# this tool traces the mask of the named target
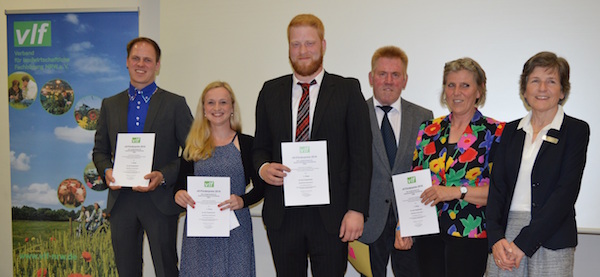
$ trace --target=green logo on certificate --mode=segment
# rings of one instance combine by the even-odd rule
[[[310,147],[308,146],[301,146],[299,149],[300,153],[310,153]]]
[[[205,181],[204,183],[204,187],[208,187],[213,188],[214,186],[214,181]]]
[[[407,178],[407,183],[410,184],[415,183],[416,181],[416,177],[414,176],[410,177]]]
[[[132,143],[139,143],[141,142],[141,138],[139,137],[132,137]]]

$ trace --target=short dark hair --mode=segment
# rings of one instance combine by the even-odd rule
[[[127,57],[129,58],[131,51],[131,50],[135,44],[141,42],[145,42],[153,46],[155,50],[156,54],[156,62],[160,62],[161,52],[159,45],[153,40],[149,38],[145,37],[139,37],[130,41],[127,45]]]
[[[23,81],[29,82],[30,81],[30,77],[28,75],[24,75],[21,79]]]
[[[524,96],[526,89],[529,75],[533,72],[536,67],[540,67],[552,70],[557,70],[560,79],[561,89],[564,95],[564,98],[559,100],[558,104],[562,105],[567,99],[569,95],[571,86],[569,81],[570,71],[570,67],[566,59],[557,56],[555,53],[545,51],[537,53],[533,56],[524,64],[522,73],[520,77],[520,94]]]

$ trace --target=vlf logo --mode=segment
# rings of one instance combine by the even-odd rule
[[[17,47],[48,46],[51,46],[51,21],[21,21],[19,22],[14,22],[14,46]]]

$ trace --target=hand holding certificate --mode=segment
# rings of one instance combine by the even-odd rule
[[[282,143],[282,164],[288,166],[291,170],[284,179],[284,202],[286,207],[287,206],[321,205],[330,203],[328,170],[327,157],[327,145],[326,141],[305,141],[303,142],[296,142]]]
[[[119,133],[117,137],[117,142],[112,175],[116,182],[108,184],[112,186],[131,187],[141,186],[145,187],[149,185],[149,180],[143,177],[151,172],[154,152],[155,137],[155,133]]]
[[[416,236],[430,234],[439,233],[439,223],[435,206],[426,205],[422,203],[420,196],[424,190],[432,186],[431,177],[431,173],[429,169],[426,169],[418,171],[395,175],[392,178],[398,213],[402,237]]]
[[[230,197],[230,177],[216,177],[188,176],[188,187],[187,191],[196,203],[194,208],[187,206],[187,237],[229,237],[230,224],[236,224],[237,220],[230,223],[230,215],[234,211],[226,210],[221,210],[217,205]]]

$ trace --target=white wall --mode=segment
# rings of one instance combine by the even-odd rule
[[[593,158],[595,153],[600,153],[600,138],[594,131],[600,128],[600,122],[594,121],[596,104],[600,102],[600,94],[596,93],[597,63],[600,59],[600,17],[596,16],[600,8],[600,2],[589,0],[564,1],[560,0],[516,0],[494,1],[458,0],[407,1],[387,0],[278,1],[273,0],[236,1],[199,1],[195,2],[176,0],[161,5],[161,45],[165,52],[161,75],[161,85],[185,95],[193,110],[205,85],[216,79],[228,81],[232,86],[241,104],[245,132],[252,134],[254,130],[254,109],[257,96],[264,81],[291,72],[287,57],[286,27],[292,17],[299,13],[313,13],[324,21],[327,46],[324,64],[329,72],[359,78],[365,97],[372,96],[367,77],[372,53],[379,47],[390,44],[398,45],[407,52],[409,81],[403,97],[433,110],[436,117],[449,113],[438,104],[444,62],[469,55],[481,64],[488,76],[487,104],[481,109],[484,114],[503,121],[512,121],[527,114],[518,95],[518,82],[524,61],[539,51],[548,50],[566,58],[571,66],[571,95],[565,106],[565,113],[588,121],[592,130],[588,162],[578,203],[577,219],[579,226],[587,231],[600,232],[600,209],[593,208],[600,191],[591,169],[600,167],[600,160]]]
[[[553,51],[567,59],[571,66],[572,94],[564,109],[567,114],[584,119],[591,124],[592,132],[587,169],[578,203],[578,226],[590,228],[595,232],[600,231],[600,210],[593,208],[600,191],[600,187],[591,174],[599,165],[593,154],[599,153],[600,138],[595,133],[599,123],[593,122],[595,105],[600,99],[594,82],[597,72],[596,65],[600,58],[600,29],[600,2],[588,0],[563,1],[557,0],[508,0],[504,1],[448,0],[419,1],[377,0],[286,1],[268,0],[240,1],[166,1],[161,7],[161,46],[165,52],[162,63],[161,85],[185,95],[190,106],[194,110],[204,86],[214,80],[221,79],[231,84],[241,104],[244,131],[250,134],[254,132],[254,112],[256,99],[263,82],[291,71],[287,58],[286,27],[292,17],[300,13],[312,13],[324,20],[327,45],[325,68],[330,72],[359,78],[366,98],[372,95],[367,78],[372,53],[380,46],[393,44],[403,48],[409,55],[409,83],[403,97],[433,110],[436,117],[448,113],[438,103],[444,62],[469,55],[482,65],[488,76],[488,101],[482,112],[499,120],[509,121],[524,116],[526,112],[518,96],[518,80],[524,62],[535,53],[544,50]],[[590,258],[600,244],[600,236],[580,235],[581,242],[576,253],[576,276],[587,276],[600,270],[600,266]],[[269,250],[260,218],[253,218],[258,276],[274,276]],[[348,276],[359,276],[349,267]],[[260,214],[256,208],[252,214]]]
[[[162,66],[159,85],[186,96],[189,105],[194,111],[202,89],[211,81],[221,78],[232,85],[242,106],[244,132],[254,133],[254,104],[263,81],[291,72],[287,59],[286,26],[294,15],[305,12],[317,14],[324,22],[328,49],[325,58],[325,67],[330,72],[359,78],[366,98],[371,96],[367,75],[373,51],[383,45],[393,44],[402,47],[409,55],[409,82],[403,97],[433,110],[436,116],[448,113],[437,104],[444,62],[468,55],[482,64],[488,76],[488,102],[481,112],[501,120],[514,120],[526,113],[518,97],[518,77],[524,62],[538,51],[549,50],[567,58],[571,65],[572,95],[565,107],[566,113],[586,120],[593,127],[588,163],[577,211],[580,227],[589,227],[596,231],[600,228],[600,210],[595,209],[596,198],[600,193],[592,188],[600,187],[590,173],[600,165],[593,157],[598,153],[599,138],[595,133],[599,123],[592,122],[596,104],[600,98],[594,83],[598,71],[596,65],[600,58],[600,16],[600,2],[589,0],[562,1],[558,0],[503,1],[447,0],[420,1],[376,0],[287,1],[267,0],[242,1],[226,0],[217,1],[147,0],[62,0],[46,1],[40,0],[18,1],[0,0],[0,10],[53,9],[59,10],[70,9],[140,7],[140,34],[158,39],[163,51]],[[12,268],[10,209],[10,172],[7,99],[0,97],[0,158],[0,180],[6,185],[0,186],[0,276],[11,276]],[[600,271],[600,266],[594,259],[600,247],[600,235],[581,235],[576,254],[575,276],[589,276]],[[258,276],[274,276],[269,250],[259,218],[254,218]],[[0,73],[7,69],[6,50],[6,16],[0,13]],[[146,265],[144,276],[153,276],[151,265]],[[7,85],[7,74],[0,74],[0,84]],[[349,268],[348,276],[358,276]]]

